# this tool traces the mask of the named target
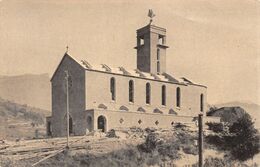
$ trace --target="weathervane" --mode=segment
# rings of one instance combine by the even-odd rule
[[[150,17],[150,23],[148,24],[151,24],[153,20],[152,19],[154,16],[155,18],[155,15],[152,9],[149,9],[148,13],[148,17]]]

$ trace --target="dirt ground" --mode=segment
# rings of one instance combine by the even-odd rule
[[[28,162],[27,165],[32,165],[45,157],[49,156],[54,155],[62,150],[66,150],[67,138],[51,138],[47,139],[22,140],[18,141],[9,141],[5,140],[0,142],[0,166],[8,165],[16,165],[21,163],[19,162]],[[114,151],[126,148],[130,145],[137,146],[135,145],[139,144],[144,141],[142,138],[134,138],[130,136],[127,138],[123,137],[127,135],[123,135],[119,138],[112,138],[106,137],[104,133],[97,132],[95,133],[91,133],[85,136],[75,136],[69,138],[69,146],[70,154],[82,153],[86,153],[97,156],[108,153]]]
[[[86,156],[97,157],[103,157],[111,154],[114,154],[119,151],[134,148],[138,145],[144,143],[147,135],[144,131],[140,131],[139,129],[123,129],[117,131],[114,133],[106,133],[96,132],[90,133],[85,136],[75,136],[69,138],[69,153],[66,148],[67,142],[67,138],[32,139],[34,140],[5,141],[0,141],[0,167],[7,167],[17,166],[21,167],[26,166],[49,166],[50,164],[53,166],[59,166],[62,165],[56,161],[63,161],[51,158],[56,156],[62,152],[64,156],[66,152],[71,157],[76,157],[79,155],[84,155],[84,159]],[[183,150],[179,150],[181,158],[173,161],[178,166],[189,166],[197,163],[198,155],[194,154],[186,154]],[[204,158],[210,156],[214,157],[223,158],[224,154],[223,152],[219,152],[215,150],[205,149],[204,152]],[[160,136],[166,139],[172,136],[173,131],[165,130],[161,130],[157,132],[161,135]],[[188,133],[197,134],[191,131]],[[75,159],[71,159],[68,161],[72,161]],[[248,162],[248,164],[252,164],[252,162]]]

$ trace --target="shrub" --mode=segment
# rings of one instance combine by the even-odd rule
[[[187,154],[197,155],[198,153],[198,147],[196,147],[193,145],[187,145],[183,147],[183,152]]]
[[[210,122],[205,124],[208,125],[210,131],[211,130],[216,133],[219,133],[223,131],[224,129],[224,125],[221,123],[214,123],[213,123]]]
[[[225,133],[225,130],[221,133],[215,135],[211,135],[207,136],[205,141],[210,144],[217,146],[218,149],[222,150],[226,150],[230,152],[230,155],[233,159],[241,161],[245,161],[249,159],[255,157],[253,156],[260,152],[259,151],[260,147],[260,142],[259,144],[260,139],[259,132],[254,127],[254,123],[251,118],[249,114],[245,114],[240,118],[238,118],[238,120],[232,124],[229,125],[229,133]]]
[[[205,137],[205,142],[211,145],[213,145],[220,149],[221,150],[225,149],[224,144],[225,141],[224,140],[222,136],[216,135],[209,135]]]
[[[230,126],[229,130],[231,134],[230,138],[231,138],[230,143],[231,149],[231,153],[234,158],[240,160],[240,161],[244,161],[248,159],[253,158],[255,154],[259,153],[260,149],[260,142],[259,144],[260,139],[259,132],[254,127],[254,123],[249,115],[248,114],[238,119],[238,121],[234,123]]]
[[[233,166],[230,164],[232,163],[223,159],[217,158],[209,157],[207,158],[206,158],[204,163],[204,167],[220,167]]]
[[[170,142],[166,143],[165,143],[159,146],[158,147],[158,152],[161,156],[165,156],[170,158],[173,159],[178,159],[180,158],[180,154],[178,152],[180,149],[179,145],[173,142],[168,143]]]
[[[145,142],[137,147],[139,148],[139,149],[144,152],[149,153],[150,153],[155,150],[156,147],[160,141],[158,137],[158,134],[154,133],[150,133],[146,138]]]

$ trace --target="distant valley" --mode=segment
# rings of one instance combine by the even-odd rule
[[[2,138],[12,140],[21,138],[25,138],[30,139],[37,136],[41,137],[45,136],[45,123],[46,115],[49,115],[49,111],[33,107],[31,107],[25,104],[20,104],[6,100],[0,98],[0,141],[1,139]]]

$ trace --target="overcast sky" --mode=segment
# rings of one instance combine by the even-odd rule
[[[179,0],[139,2],[135,1],[90,1],[54,0],[50,1],[32,0],[0,0],[0,75],[18,75],[28,73],[38,74],[43,73],[48,73],[50,78],[69,44],[69,53],[79,60],[83,59],[95,64],[104,63],[114,67],[123,66],[130,68],[136,68],[136,50],[133,49],[136,44],[136,29],[147,25],[149,21],[147,14],[149,8],[153,9],[156,15],[153,24],[167,29],[167,43],[170,47],[167,51],[167,72],[175,76],[184,76],[195,82],[208,86],[208,102],[212,104],[233,101],[246,101],[260,104],[259,93],[260,64],[259,55],[260,34],[259,17],[259,1],[253,0]]]

